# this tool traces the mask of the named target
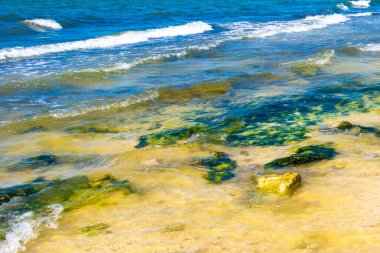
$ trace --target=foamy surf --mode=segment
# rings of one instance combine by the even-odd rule
[[[380,52],[380,44],[369,44],[363,47],[358,48],[363,51],[372,52]]]
[[[44,45],[28,47],[17,47],[4,49],[0,50],[0,60],[15,58],[21,58],[70,51],[107,48],[129,44],[133,44],[148,41],[152,39],[163,38],[168,37],[183,36],[202,33],[214,29],[208,24],[200,21],[196,21],[184,25],[165,27],[167,28],[153,29],[142,31],[130,31],[121,33],[114,35],[104,36],[85,40]]]
[[[20,250],[25,251],[25,244],[29,241],[36,238],[38,235],[40,230],[44,228],[57,228],[57,221],[60,216],[60,214],[63,210],[63,206],[59,204],[54,204],[46,207],[46,211],[44,211],[42,215],[30,211],[15,217],[7,222],[10,224],[10,231],[6,233],[4,241],[0,243],[0,253],[16,253],[20,251]]]
[[[347,16],[354,17],[361,17],[370,16],[374,13],[370,12],[365,12],[361,13],[350,14]]]
[[[232,30],[232,35],[236,35],[240,34],[242,37],[257,38],[262,38],[272,36],[279,34],[290,33],[296,33],[305,32],[317,29],[321,29],[325,28],[330,25],[342,23],[347,21],[350,19],[346,16],[341,14],[334,14],[332,15],[325,15],[309,16],[301,20],[288,21],[284,22],[284,21],[271,22],[260,24],[248,22],[238,22],[227,25],[223,25],[227,28]]]
[[[348,8],[344,3],[340,3],[336,5],[336,7],[344,11],[348,11],[349,10],[349,6]]]
[[[29,20],[25,20],[20,23],[22,23],[31,28],[38,31],[53,30],[58,30],[62,29],[62,28],[61,24],[60,24],[54,20],[50,19],[33,19]]]
[[[109,110],[123,108],[140,103],[151,101],[159,97],[159,93],[155,90],[150,90],[152,91],[147,91],[142,93],[138,95],[134,95],[127,98],[119,101],[101,105],[93,106],[75,110],[60,110],[52,111],[46,115],[41,117],[47,118],[46,117],[58,118],[59,119],[63,118],[74,117],[84,115],[93,112],[107,111]],[[33,119],[42,118],[40,117],[36,117]]]
[[[363,9],[371,7],[370,6],[371,0],[360,0],[356,1],[350,1],[349,3],[351,4],[353,8],[359,8]]]

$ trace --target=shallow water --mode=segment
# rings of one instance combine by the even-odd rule
[[[0,252],[69,252],[377,252],[380,245],[379,192],[380,137],[379,16],[379,1],[238,1],[200,1],[191,4],[184,1],[95,1],[87,5],[71,1],[17,1],[11,6],[0,8],[0,149]],[[264,170],[264,165],[275,159],[291,155],[300,147],[323,144],[333,148],[336,154],[333,158],[272,171]],[[256,189],[254,177],[259,174],[298,172],[302,177],[302,186],[290,195],[281,196],[263,193]],[[230,167],[221,172],[198,162],[212,157],[213,152],[225,152]],[[339,131],[335,128],[343,120],[359,126],[349,131]]]

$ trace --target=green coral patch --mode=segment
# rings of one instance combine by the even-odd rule
[[[179,141],[187,139],[197,133],[204,129],[203,127],[195,126],[191,127],[185,127],[173,129],[171,129],[164,131],[156,133],[146,135],[142,136],[139,138],[139,142],[136,146],[136,148],[142,148],[148,146],[167,146],[175,144]]]
[[[212,183],[220,183],[223,181],[230,179],[234,177],[234,175],[232,171],[236,169],[237,166],[236,161],[230,159],[227,154],[226,154],[222,152],[215,152],[212,157],[208,157],[200,159],[196,162],[196,165],[206,166],[209,170],[209,171],[205,176],[206,180],[207,180]]]
[[[328,147],[324,145],[313,145],[309,146],[303,147],[296,151],[296,153],[290,156],[273,160],[272,162],[265,164],[264,169],[280,169],[289,166],[295,165],[299,165],[321,160],[333,158],[337,153],[333,148]]]

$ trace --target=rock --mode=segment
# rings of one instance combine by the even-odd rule
[[[353,124],[347,121],[343,121],[339,123],[336,127],[337,129],[342,131],[351,129],[355,126]]]
[[[38,168],[50,166],[58,164],[58,156],[52,155],[38,155],[40,156],[30,157],[22,160],[9,169],[11,171],[27,169],[38,169]]]
[[[111,232],[108,230],[110,226],[104,223],[100,223],[93,225],[84,227],[80,229],[81,234],[82,233],[85,233],[90,236],[92,236],[100,234],[106,234]]]
[[[277,174],[274,174],[258,176],[256,178],[257,183],[256,187],[261,191],[267,193],[273,193],[282,195],[291,193],[298,188],[301,184],[301,175],[297,173],[286,173],[281,175]]]
[[[136,148],[142,148],[148,146],[167,146],[175,144],[179,141],[184,140],[199,132],[204,129],[202,128],[204,127],[194,126],[192,127],[183,127],[174,129],[170,129],[165,131],[155,133],[142,136],[139,138],[139,142],[136,146]]]
[[[98,134],[117,133],[121,132],[119,131],[114,129],[110,129],[106,127],[93,125],[88,125],[84,126],[81,126],[69,128],[64,131],[66,132],[76,134],[83,134],[87,133]]]
[[[174,224],[166,226],[163,230],[163,232],[176,232],[185,230],[185,224],[180,223],[178,224]]]
[[[296,151],[296,153],[290,156],[273,160],[272,162],[265,164],[264,169],[280,169],[292,165],[298,165],[326,159],[330,159],[336,155],[335,149],[322,145],[312,145],[310,146],[302,147]]]
[[[206,166],[209,170],[209,171],[205,177],[209,182],[215,183],[219,183],[226,180],[230,179],[235,176],[232,172],[235,168],[236,170],[237,165],[235,161],[230,159],[226,153],[220,152],[214,152],[212,157],[203,158],[198,160],[196,163],[196,165]]]
[[[25,129],[21,130],[20,133],[21,134],[31,133],[36,132],[44,132],[49,130],[43,126],[35,126]]]

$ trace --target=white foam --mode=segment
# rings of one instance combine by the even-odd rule
[[[108,36],[104,36],[85,40],[70,42],[66,42],[54,44],[26,47],[17,47],[4,49],[0,50],[0,59],[27,57],[70,51],[92,49],[108,48],[118,46],[148,41],[152,39],[168,37],[183,36],[202,33],[212,30],[212,28],[209,24],[199,21],[178,26],[174,26],[158,29],[153,29],[142,31],[130,31]]]
[[[354,17],[361,17],[370,16],[374,13],[370,12],[365,12],[361,13],[350,14],[347,16]]]
[[[336,5],[336,7],[344,11],[348,11],[349,9],[344,3],[340,3]]]
[[[290,33],[296,33],[305,32],[317,29],[321,29],[326,27],[330,25],[342,23],[347,21],[350,19],[346,16],[341,14],[334,14],[332,15],[325,15],[309,16],[301,20],[287,21],[282,21],[263,23],[260,24],[248,22],[238,22],[227,25],[225,25],[226,28],[231,29],[231,34],[234,35],[240,34],[244,37],[255,38],[262,38],[279,34]]]
[[[79,73],[88,72],[114,72],[127,70],[134,67],[144,64],[152,62],[156,62],[163,61],[168,59],[185,57],[186,56],[190,54],[193,50],[196,51],[205,51],[209,50],[218,46],[223,41],[214,41],[216,42],[205,45],[195,46],[190,46],[186,48],[182,51],[175,53],[171,53],[161,54],[144,58],[134,60],[134,61],[127,63],[118,63],[112,66],[103,68],[95,69],[84,69],[77,71],[73,72]]]
[[[356,1],[350,1],[350,5],[351,4],[353,8],[359,8],[363,9],[371,7],[370,6],[371,0],[360,0]]]
[[[120,101],[102,105],[97,106],[93,106],[81,109],[73,110],[70,111],[66,110],[58,110],[50,112],[48,115],[42,116],[44,117],[63,118],[80,116],[89,113],[97,111],[105,111],[113,109],[122,108],[124,108],[134,104],[141,103],[154,100],[155,99],[159,96],[158,92],[156,90],[152,90],[152,91],[143,92],[143,93],[139,95],[131,96],[125,99]]]
[[[360,50],[370,52],[380,52],[380,44],[368,44],[368,45],[364,47],[360,47]]]
[[[54,20],[50,19],[34,19],[30,20],[25,20],[21,22],[33,29],[37,30],[38,31],[43,31],[47,29],[58,30],[62,29],[62,27],[59,23]]]
[[[58,204],[54,204],[47,206],[47,211],[45,212],[43,217],[38,217],[38,215],[32,212],[28,212],[16,217],[12,220],[8,221],[11,225],[10,230],[5,237],[5,241],[0,243],[0,253],[16,253],[20,250],[25,250],[25,244],[29,241],[37,237],[40,229],[45,228],[57,228],[57,221],[60,216],[60,214],[63,210],[63,206]]]

